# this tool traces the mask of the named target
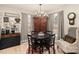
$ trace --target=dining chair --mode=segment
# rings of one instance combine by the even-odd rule
[[[52,31],[47,31],[44,33],[51,35],[52,33]]]
[[[33,34],[37,34],[39,33],[35,31],[31,31],[32,36]]]
[[[31,45],[32,47],[31,40],[31,35],[27,34],[28,42],[28,53],[30,53]]]
[[[37,41],[39,40],[36,40],[31,36],[35,34],[28,35],[30,34],[27,34],[28,42],[28,53],[32,53],[33,54],[36,50],[38,47],[39,51],[40,54],[40,42]]]
[[[44,47],[47,49],[49,54],[50,54],[50,48],[54,49],[53,50],[54,55],[55,53],[55,34],[52,34],[48,36],[50,37],[46,39],[44,44],[43,45],[43,49],[41,50],[44,50]]]
[[[28,54],[31,53],[33,54],[34,52],[35,47],[36,49],[35,45],[36,47],[36,41],[35,43],[32,37],[31,36],[33,35],[28,35],[27,33],[28,43]]]
[[[49,46],[49,54],[50,52],[50,48],[54,47],[53,48],[53,52],[55,55],[55,34],[51,34],[53,35],[50,35],[49,41],[50,39]]]

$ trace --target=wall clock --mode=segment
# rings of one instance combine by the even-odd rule
[[[69,23],[70,25],[74,25],[75,20],[76,16],[77,15],[73,12],[70,12],[68,15]]]

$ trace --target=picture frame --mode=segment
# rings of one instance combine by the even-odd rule
[[[5,17],[3,18],[4,22],[9,22],[9,18],[7,17]]]

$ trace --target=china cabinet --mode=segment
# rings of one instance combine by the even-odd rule
[[[39,32],[45,32],[47,29],[47,17],[45,16],[35,16],[34,19],[34,31]]]

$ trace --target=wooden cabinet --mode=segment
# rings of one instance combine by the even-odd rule
[[[8,48],[14,46],[20,45],[20,33],[17,33],[13,34],[9,34],[5,35],[7,34],[1,35],[0,44],[0,50],[3,49]]]
[[[38,16],[34,17],[34,31],[39,32],[40,32],[40,17],[36,17]]]
[[[45,32],[47,29],[47,17],[43,16],[41,18],[40,24],[41,22],[41,28],[40,26],[41,30],[39,31]]]
[[[42,31],[40,32],[45,32],[47,29],[47,18],[48,17],[44,16],[39,17],[41,16],[35,16],[34,19],[34,31],[38,32]]]

